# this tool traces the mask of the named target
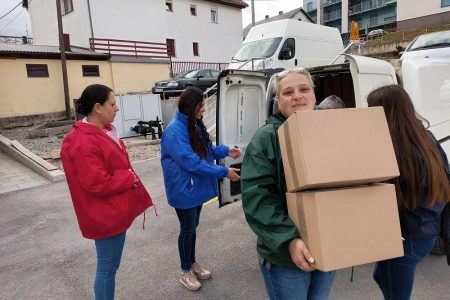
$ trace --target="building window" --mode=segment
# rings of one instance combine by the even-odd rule
[[[307,12],[310,12],[312,10],[313,4],[314,3],[310,2],[308,3],[307,4]]]
[[[26,64],[27,76],[30,77],[49,77],[48,69],[48,65],[46,64]]]
[[[165,3],[166,7],[166,11],[171,12],[173,12],[173,5],[172,0],[166,0]]]
[[[82,71],[83,77],[98,77],[100,76],[99,71],[99,65],[82,65]]]
[[[195,56],[199,56],[199,46],[198,42],[193,42],[193,55]]]
[[[73,5],[72,0],[60,0],[61,2],[62,11],[62,15],[68,14],[69,13],[73,11]]]
[[[191,5],[190,8],[190,13],[192,16],[196,16],[197,14],[196,6],[195,5]]]
[[[210,12],[211,14],[211,22],[214,23],[218,23],[218,15],[217,8],[211,8]]]
[[[175,40],[173,39],[166,39],[167,51],[168,56],[172,57],[176,57],[175,44]]]
[[[441,7],[450,6],[450,0],[441,0]]]

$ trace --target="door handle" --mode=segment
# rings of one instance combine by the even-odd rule
[[[297,63],[298,65],[297,59],[295,59],[295,66],[297,66]]]

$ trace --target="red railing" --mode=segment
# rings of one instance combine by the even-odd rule
[[[223,70],[227,68],[229,63],[202,62],[186,61],[171,61],[170,66],[170,76],[173,77],[184,71],[195,69],[208,69]]]
[[[105,53],[111,54],[113,56],[138,57],[170,59],[167,52],[167,47],[166,43],[162,43],[148,42],[128,40],[110,39],[94,38],[90,38],[89,41],[90,45],[90,49],[96,52]]]

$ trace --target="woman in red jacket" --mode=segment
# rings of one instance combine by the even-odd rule
[[[86,87],[78,101],[78,112],[87,116],[73,125],[74,129],[66,137],[63,142],[61,152],[61,158],[74,207],[82,235],[86,238],[95,240],[97,256],[97,267],[94,288],[96,299],[114,299],[115,275],[120,263],[126,232],[135,218],[153,204],[151,198],[131,166],[125,146],[112,124],[118,110],[113,91],[107,86],[97,84]]]

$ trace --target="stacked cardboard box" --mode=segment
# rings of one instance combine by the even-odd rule
[[[289,215],[298,228],[299,232],[315,259],[314,267],[323,271],[329,271],[391,258],[402,256],[403,251],[395,190],[394,185],[378,183],[399,176],[396,159],[383,108],[378,107],[296,112],[278,130],[288,192],[287,196]]]

